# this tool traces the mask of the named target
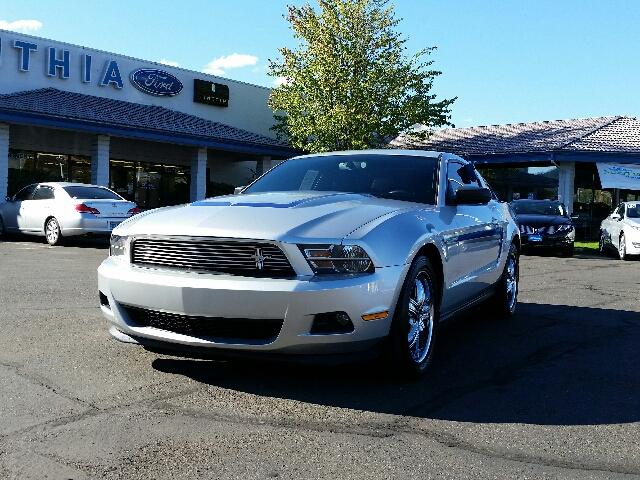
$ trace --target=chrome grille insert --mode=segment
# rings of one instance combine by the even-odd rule
[[[234,241],[212,238],[179,238],[146,237],[134,239],[131,246],[131,262],[135,265],[151,267],[161,267],[189,271],[212,273],[221,273],[254,277],[286,278],[295,276],[295,272],[281,249],[277,246],[266,242],[246,241]]]

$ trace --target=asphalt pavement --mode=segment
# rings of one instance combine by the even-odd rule
[[[383,365],[375,361],[339,366],[316,366],[248,361],[206,361],[163,356],[111,339],[98,307],[96,269],[108,251],[101,241],[76,241],[65,247],[49,247],[38,239],[18,237],[0,244],[0,478],[33,479],[243,478],[248,479],[283,478],[558,479],[640,478],[640,263],[586,255],[569,258],[523,256],[520,302],[516,316],[508,321],[495,320],[485,308],[470,313],[442,330],[432,370],[418,383],[401,383],[384,374]]]

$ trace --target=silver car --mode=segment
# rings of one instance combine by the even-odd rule
[[[380,346],[398,372],[417,375],[429,366],[440,322],[482,301],[492,300],[495,316],[510,316],[517,306],[520,236],[507,204],[497,201],[473,165],[452,154],[420,151],[371,150],[359,152],[338,152],[293,158],[278,165],[237,194],[144,213],[122,223],[112,232],[110,255],[98,269],[100,304],[114,338],[162,350],[186,350],[191,354],[359,354]]]
[[[0,205],[0,237],[5,233],[20,233],[44,236],[50,245],[57,245],[66,237],[90,234],[110,234],[112,230],[124,220],[140,212],[136,204],[126,200],[116,193],[104,187],[78,183],[48,182],[28,185]]]
[[[608,249],[612,248],[616,250],[621,260],[628,260],[631,255],[640,255],[640,202],[621,202],[609,216],[602,221],[600,228],[600,238],[599,245],[601,253],[605,253]]]

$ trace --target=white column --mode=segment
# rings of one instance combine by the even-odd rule
[[[9,125],[5,124],[0,124],[0,203],[4,202],[8,192],[8,174],[9,140]]]
[[[261,158],[257,160],[256,167],[256,175],[259,176],[271,169],[272,165],[272,160],[270,156],[262,156]]]
[[[566,206],[570,215],[573,211],[574,183],[575,179],[575,162],[559,162],[558,165],[559,169],[558,190],[558,200]]]
[[[95,135],[92,145],[91,156],[91,183],[96,185],[109,186],[109,170],[110,148],[110,137],[106,135]]]
[[[206,196],[206,180],[207,158],[207,148],[198,148],[194,153],[191,160],[191,172],[190,195],[190,201],[195,201],[204,199]]]

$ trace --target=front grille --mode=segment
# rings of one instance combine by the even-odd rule
[[[134,265],[147,266],[154,266],[201,272],[220,273],[256,277],[285,278],[295,276],[295,272],[281,249],[275,245],[265,242],[243,241],[233,241],[211,238],[139,238],[132,242],[131,260]]]
[[[282,328],[283,320],[279,319],[251,319],[192,316],[151,310],[137,307],[122,305],[130,319],[138,327],[150,327],[166,331],[217,342],[222,343],[236,343],[267,344],[274,341]]]
[[[561,225],[540,226],[536,227],[525,225],[520,225],[519,227],[521,234],[544,234],[553,235],[557,233]]]

